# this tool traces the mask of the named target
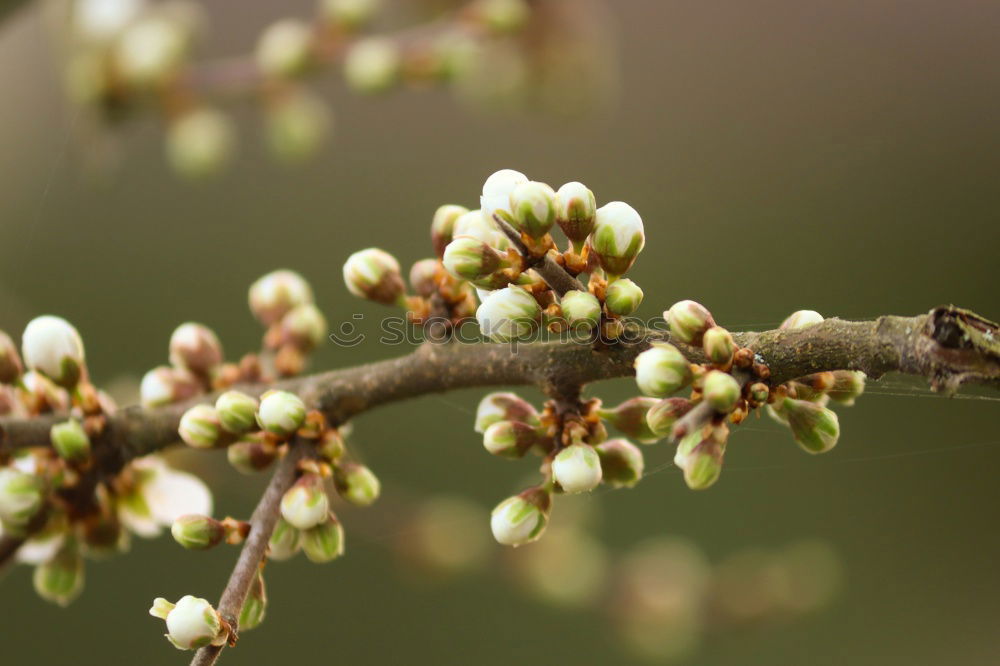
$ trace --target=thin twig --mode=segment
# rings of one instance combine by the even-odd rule
[[[525,258],[527,267],[535,270],[549,286],[561,297],[572,290],[587,291],[583,285],[550,257],[547,253],[539,257],[533,257],[521,238],[520,233],[498,215],[494,214],[493,219],[503,233],[507,236],[518,251]]]

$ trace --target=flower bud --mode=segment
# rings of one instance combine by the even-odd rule
[[[485,24],[490,30],[500,33],[512,32],[523,26],[530,16],[531,10],[525,0],[478,0],[471,5],[475,16]]]
[[[514,421],[536,426],[540,424],[538,413],[532,405],[516,394],[511,392],[495,392],[487,395],[481,400],[477,408],[474,430],[479,433],[484,433],[488,427],[499,421]]]
[[[736,348],[733,338],[730,332],[724,328],[719,326],[713,326],[706,331],[703,335],[702,346],[708,360],[717,366],[727,366],[733,359]]]
[[[82,341],[78,332],[67,320],[55,316],[46,315],[34,318],[25,328],[22,341],[22,352],[25,364],[31,369],[39,372],[61,386],[71,388],[77,384],[84,370],[84,350]]]
[[[742,391],[738,381],[729,374],[718,370],[710,370],[704,378],[703,395],[705,400],[716,411],[722,413],[728,413],[732,411],[740,397]]]
[[[73,36],[89,42],[106,42],[115,37],[145,9],[144,0],[86,0],[74,3],[72,20],[74,32]]]
[[[623,487],[630,488],[636,485],[642,477],[644,466],[644,458],[641,450],[626,439],[617,438],[604,441],[594,447],[600,459],[604,483],[616,488]]]
[[[221,443],[223,436],[219,415],[215,408],[209,405],[199,404],[187,410],[181,418],[179,428],[181,439],[187,444],[195,448],[212,448]]]
[[[274,530],[269,540],[268,549],[268,558],[275,561],[281,561],[289,559],[297,553],[301,546],[301,532],[285,520],[279,517]]]
[[[223,354],[221,344],[215,333],[207,327],[197,323],[189,322],[181,325],[172,333],[169,344],[169,360],[174,367],[184,368],[197,375],[208,376],[223,362]]]
[[[864,372],[858,371],[841,370],[832,372],[834,379],[833,387],[828,390],[826,394],[835,402],[847,406],[852,406],[855,402],[856,398],[863,394],[865,388],[866,376]]]
[[[327,21],[349,30],[354,30],[369,22],[377,12],[380,4],[380,0],[322,0],[320,7],[323,16]]]
[[[0,383],[5,384],[11,384],[15,382],[23,372],[23,365],[15,344],[8,334],[4,331],[0,331]]]
[[[256,414],[258,403],[256,399],[239,391],[231,390],[220,395],[215,403],[215,407],[221,426],[227,431],[234,434],[241,434],[250,430],[256,426]]]
[[[586,444],[571,444],[560,451],[552,461],[552,470],[554,479],[565,493],[571,494],[590,491],[600,483],[602,478],[602,471],[600,459],[594,448]]]
[[[141,19],[127,28],[121,36],[114,50],[116,70],[123,80],[131,86],[143,88],[161,85],[178,70],[186,54],[189,40],[183,26],[168,17],[153,15]]]
[[[75,539],[67,539],[65,543],[53,557],[44,563],[36,567],[33,573],[33,585],[36,592],[41,598],[64,607],[70,603],[82,592],[84,584],[84,563]]]
[[[362,40],[354,44],[347,52],[344,62],[344,74],[347,84],[358,92],[365,93],[374,93],[381,92],[391,87],[396,81],[400,72],[401,57],[397,46],[391,39],[374,37]]]
[[[309,65],[312,40],[312,31],[307,23],[296,19],[284,19],[276,22],[266,28],[257,42],[255,56],[258,67],[265,75],[275,77],[290,77],[300,73]]]
[[[278,451],[276,446],[263,433],[246,433],[240,440],[227,447],[227,458],[229,462],[235,469],[244,474],[253,474],[269,467],[276,459]]]
[[[655,397],[665,397],[688,385],[692,380],[690,365],[687,360],[677,348],[667,343],[654,343],[651,348],[639,354],[634,363],[637,385],[644,394]]]
[[[551,494],[540,488],[531,488],[515,496],[509,497],[494,508],[491,514],[491,530],[497,542],[503,545],[518,546],[537,540],[543,533],[547,524],[549,511],[551,504]]]
[[[794,438],[805,451],[815,454],[824,453],[834,448],[839,437],[839,422],[837,414],[833,411],[820,405],[810,401],[787,398],[782,401],[781,406]]]
[[[541,309],[533,296],[521,287],[511,286],[491,292],[477,309],[476,317],[483,334],[495,341],[504,341],[526,337],[534,331],[541,314]]]
[[[219,614],[208,601],[187,594],[174,605],[162,598],[157,598],[149,612],[153,616],[166,620],[168,632],[166,636],[175,647],[185,650],[196,649],[209,645],[222,645],[228,637],[228,633]]]
[[[43,503],[42,484],[41,480],[33,474],[26,473],[12,467],[2,467],[0,471],[0,520],[7,529],[26,526],[41,508]]]
[[[770,394],[770,390],[767,384],[760,382],[756,382],[749,387],[749,396],[752,401],[759,404],[766,403]]]
[[[254,580],[250,587],[238,620],[238,627],[241,632],[253,629],[260,625],[265,616],[267,604],[267,596],[262,571],[258,569]]]
[[[44,375],[34,370],[30,370],[21,377],[21,385],[17,393],[22,404],[34,413],[67,411],[71,405],[70,395],[66,389],[58,386]]]
[[[221,522],[210,517],[196,514],[187,514],[179,517],[173,522],[171,533],[176,542],[186,549],[197,550],[207,550],[221,543],[226,538],[226,530]]]
[[[512,222],[511,195],[516,186],[529,182],[528,177],[517,171],[509,169],[502,169],[490,175],[484,183],[480,200],[482,214],[487,221],[492,221],[495,213],[508,222]]]
[[[330,131],[332,124],[332,115],[326,103],[314,95],[302,90],[282,96],[267,108],[267,141],[269,149],[279,158],[290,163],[301,162],[315,155]]]
[[[556,209],[556,192],[545,183],[531,181],[516,185],[509,195],[509,202],[513,226],[517,229],[536,239],[543,238],[549,231],[555,223]]]
[[[779,328],[783,330],[794,329],[801,329],[821,322],[825,319],[818,312],[811,310],[801,310],[795,312],[783,321]]]
[[[278,270],[267,274],[255,281],[249,289],[249,305],[253,315],[267,327],[279,321],[289,312],[300,305],[313,303],[313,293],[309,284],[302,276],[292,270]]]
[[[505,251],[510,245],[510,241],[504,232],[500,229],[492,218],[487,218],[482,210],[478,209],[467,212],[460,216],[455,222],[453,230],[453,238],[464,236],[470,236],[488,244],[498,251]]]
[[[652,432],[661,437],[670,434],[676,421],[688,412],[693,406],[689,399],[679,398],[668,398],[661,400],[646,413],[646,421]]]
[[[368,467],[355,463],[344,463],[337,466],[334,473],[334,484],[341,497],[351,503],[363,507],[369,506],[377,500],[380,494],[380,481]]]
[[[457,219],[470,211],[466,207],[448,204],[440,206],[435,212],[432,220],[431,229],[432,243],[436,254],[439,258],[443,257],[445,249],[454,237],[454,229]]]
[[[194,178],[210,176],[220,172],[228,163],[236,149],[236,132],[231,120],[221,112],[213,109],[203,108],[187,112],[170,124],[166,137],[166,150],[168,159],[174,169],[183,176]]]
[[[280,437],[288,437],[301,427],[305,421],[306,411],[305,405],[299,397],[290,392],[275,390],[269,390],[262,395],[257,419],[262,429]]]
[[[291,525],[301,530],[308,529],[324,521],[329,511],[329,499],[323,487],[323,480],[318,474],[306,473],[283,495],[280,505],[281,516]]]
[[[397,261],[392,255],[377,248],[370,248],[353,253],[346,261],[343,268],[343,277],[348,290],[354,295],[387,305],[397,304],[404,293],[405,288],[401,275],[400,267]]]
[[[409,282],[414,292],[418,295],[425,298],[429,298],[435,294],[438,290],[437,281],[437,273],[439,265],[439,259],[424,259],[416,262],[412,265],[409,275]]]
[[[330,513],[325,521],[301,533],[301,546],[304,553],[309,560],[315,563],[326,563],[344,554],[344,531],[341,524],[334,514]]]
[[[637,310],[643,299],[643,292],[639,286],[629,279],[623,278],[615,281],[607,286],[605,297],[605,304],[612,315],[619,316],[627,316]]]
[[[53,425],[50,431],[50,439],[54,448],[62,459],[72,462],[82,462],[89,458],[91,450],[91,442],[86,432],[78,421],[72,419],[65,422]]]
[[[717,481],[721,473],[723,459],[725,451],[726,439],[728,432],[721,428],[715,428],[706,437],[701,429],[692,432],[683,438],[679,443],[674,459],[675,464],[683,470],[686,484],[693,490],[705,490]]]
[[[494,455],[512,459],[521,458],[535,444],[539,441],[540,437],[535,427],[522,422],[512,421],[498,421],[489,426],[484,432],[483,443],[487,451]]]
[[[576,246],[582,244],[593,231],[596,217],[596,202],[593,192],[578,182],[570,182],[561,186],[557,192],[556,213],[556,221],[568,239]]]
[[[602,312],[600,303],[594,295],[588,292],[579,290],[571,290],[561,297],[560,306],[563,316],[574,331],[577,327],[589,329],[599,324]]]
[[[445,249],[443,260],[445,268],[452,274],[459,278],[474,281],[489,276],[504,267],[505,263],[502,256],[488,244],[478,239],[466,236],[460,236],[451,241]]]
[[[280,324],[283,341],[292,344],[298,349],[305,352],[313,350],[326,340],[328,332],[327,322],[321,311],[314,304],[303,304],[288,312],[282,319]]]
[[[644,227],[640,216],[632,207],[623,202],[610,202],[597,210],[594,228],[589,241],[592,250],[595,254],[600,265],[610,276],[620,276],[629,270],[644,246],[645,242]]]
[[[344,454],[346,449],[343,435],[336,429],[331,428],[324,432],[317,446],[317,450],[322,458],[330,462],[334,462],[340,459]]]
[[[140,386],[140,396],[141,404],[145,407],[155,407],[184,401],[203,391],[203,385],[196,377],[186,370],[167,366],[160,366],[149,371],[143,376]]]
[[[647,413],[661,402],[655,398],[645,397],[635,397],[625,401],[613,408],[602,408],[597,411],[600,418],[608,422],[624,434],[643,443],[653,443],[661,439],[650,427],[647,422]]]
[[[676,303],[663,315],[670,328],[671,336],[684,343],[691,345],[702,345],[704,333],[716,325],[711,313],[703,306],[695,301],[685,300]]]

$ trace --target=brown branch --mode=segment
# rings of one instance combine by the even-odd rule
[[[560,296],[574,290],[586,291],[585,287],[547,254],[537,257],[533,257],[528,248],[522,240],[520,233],[495,213],[493,219],[500,229],[508,238],[526,261],[526,267],[535,270],[549,286]]]

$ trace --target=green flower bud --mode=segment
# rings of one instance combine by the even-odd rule
[[[866,376],[864,372],[858,371],[841,370],[833,372],[834,380],[834,386],[826,392],[832,401],[847,406],[852,406],[855,402],[856,398],[863,394],[865,388]]]
[[[510,169],[502,169],[491,174],[484,183],[480,200],[482,214],[485,220],[491,223],[495,214],[512,223],[511,195],[518,185],[526,183],[530,180],[523,173]]]
[[[326,563],[344,554],[344,529],[334,514],[330,513],[325,522],[302,532],[301,537],[301,547],[307,558],[314,563]]]
[[[178,517],[172,524],[171,533],[176,542],[186,549],[197,550],[207,550],[221,543],[226,538],[226,530],[222,523],[210,517],[196,514],[188,514]]]
[[[703,306],[695,301],[685,300],[676,303],[663,315],[670,328],[671,336],[684,343],[691,345],[702,345],[704,333],[716,325],[711,313]]]
[[[41,508],[43,503],[42,482],[38,477],[11,467],[2,467],[0,471],[0,520],[6,528],[19,528],[28,524]]]
[[[438,290],[437,281],[437,275],[439,264],[439,259],[424,259],[416,262],[412,265],[409,275],[409,282],[414,292],[418,295],[425,298],[429,298],[435,294]]]
[[[513,225],[517,229],[537,239],[543,238],[549,231],[555,223],[556,215],[556,192],[545,183],[531,181],[516,185],[509,195],[509,202]]]
[[[369,22],[377,12],[380,4],[380,0],[321,0],[320,9],[323,17],[328,21],[349,30],[354,30]]]
[[[718,366],[726,366],[732,361],[736,350],[736,346],[731,333],[727,330],[719,326],[713,326],[706,331],[703,335],[702,346],[708,360]]]
[[[257,418],[260,427],[266,431],[280,437],[287,437],[295,433],[305,422],[306,412],[305,405],[299,397],[290,392],[274,390],[269,390],[262,395]]]
[[[301,530],[308,529],[326,520],[329,509],[329,499],[323,487],[323,480],[318,474],[306,473],[283,495],[280,505],[281,516],[291,525]]]
[[[532,11],[525,0],[478,0],[473,4],[472,11],[492,32],[505,33],[515,31],[522,27],[527,21]]]
[[[727,373],[716,370],[710,370],[704,378],[703,393],[704,399],[715,411],[722,413],[728,413],[733,410],[741,394],[741,388],[737,380]]]
[[[166,620],[168,632],[166,636],[175,647],[185,650],[196,649],[209,645],[221,645],[227,641],[228,633],[218,612],[204,599],[186,595],[174,605],[162,598],[156,598],[149,614]]]
[[[334,479],[334,485],[342,498],[355,505],[365,507],[370,505],[376,501],[380,494],[380,481],[368,467],[355,463],[342,463],[335,468]]]
[[[749,395],[751,400],[759,404],[766,403],[770,394],[770,390],[766,383],[756,382],[749,387]]]
[[[676,421],[688,412],[694,406],[689,399],[679,398],[668,398],[661,400],[649,409],[646,415],[646,421],[652,432],[661,437],[666,436],[670,434]]]
[[[715,428],[705,437],[701,428],[687,435],[679,442],[674,461],[677,466],[683,470],[686,484],[693,490],[703,490],[713,485],[718,479],[721,473],[723,459],[725,451],[728,431],[722,428]]]
[[[329,108],[321,99],[303,90],[285,95],[267,108],[267,140],[270,150],[279,158],[289,163],[301,162],[315,155],[328,134],[332,125],[332,116]]]
[[[74,419],[65,422],[53,425],[50,431],[50,439],[54,448],[62,459],[72,462],[82,462],[89,458],[91,450],[91,441],[80,423]]]
[[[391,254],[376,248],[369,248],[353,253],[346,261],[343,268],[343,275],[346,286],[353,295],[387,305],[397,304],[404,293],[405,287],[402,279],[400,267],[397,261]]]
[[[543,533],[547,524],[551,501],[551,494],[540,488],[531,488],[515,496],[508,498],[496,506],[491,513],[491,530],[497,542],[503,545],[518,546],[537,540]]]
[[[227,458],[230,464],[238,471],[245,474],[253,474],[269,467],[277,457],[278,450],[275,444],[269,440],[262,432],[244,434],[240,440],[227,447]]]
[[[801,310],[795,312],[783,321],[779,328],[783,330],[796,329],[800,329],[808,327],[821,322],[825,319],[818,312],[811,310]]]
[[[313,303],[313,292],[307,281],[299,274],[290,270],[278,270],[267,274],[255,281],[250,288],[248,298],[250,308],[255,317],[267,327],[279,321],[291,310],[301,305]]]
[[[494,455],[506,458],[515,459],[523,457],[532,446],[539,442],[540,437],[535,427],[522,422],[512,421],[497,421],[488,427],[484,432],[483,443],[487,451]]]
[[[280,324],[282,339],[287,343],[294,345],[297,349],[308,352],[316,348],[326,340],[328,332],[328,324],[321,311],[314,304],[305,304],[296,307],[283,317]]]
[[[301,546],[301,532],[296,528],[282,518],[279,518],[274,531],[269,539],[268,550],[268,558],[275,561],[281,561],[289,559],[297,553]]]
[[[83,590],[85,577],[83,560],[75,539],[68,539],[53,558],[36,567],[33,573],[33,585],[36,592],[40,597],[48,601],[64,607],[73,601]]]
[[[589,292],[577,290],[571,290],[561,297],[560,306],[563,316],[573,330],[578,327],[588,329],[598,325],[601,318],[601,304],[595,296]]]
[[[140,386],[141,404],[145,407],[155,407],[184,401],[203,391],[203,383],[186,369],[160,366],[149,371],[143,376]]]
[[[445,249],[443,263],[446,269],[452,274],[459,278],[469,280],[479,280],[488,276],[503,268],[506,264],[502,256],[488,244],[474,238],[466,236],[462,236],[453,239]]]
[[[833,411],[820,405],[810,401],[787,398],[781,404],[794,438],[805,451],[815,454],[824,453],[834,448],[839,437],[839,422],[837,414]]]
[[[641,450],[626,439],[618,438],[604,441],[594,447],[600,459],[604,483],[616,488],[624,487],[629,488],[634,487],[642,477],[644,468],[644,458]]]
[[[565,493],[571,494],[590,491],[601,483],[602,471],[600,459],[594,448],[586,444],[571,444],[560,451],[552,461],[552,467],[553,477]]]
[[[221,344],[215,333],[207,327],[197,323],[189,322],[181,325],[172,333],[169,344],[169,357],[171,364],[177,367],[186,369],[195,374],[205,376],[211,375],[223,361],[223,353]]]
[[[629,279],[623,278],[610,283],[606,290],[605,303],[610,314],[618,316],[627,316],[637,310],[643,299],[643,292],[639,286]]]
[[[359,41],[348,50],[344,62],[344,73],[347,84],[358,92],[365,93],[374,93],[381,92],[391,87],[396,81],[400,72],[401,58],[397,45],[390,39],[373,37]]]
[[[178,173],[186,177],[199,178],[213,175],[221,171],[229,162],[236,148],[236,136],[235,129],[230,119],[218,110],[203,108],[186,113],[171,124],[166,137],[166,151],[169,162]]]
[[[241,434],[250,430],[256,426],[256,412],[259,404],[256,399],[239,391],[231,390],[220,395],[215,404],[215,408],[222,427],[230,433]]]
[[[77,330],[66,320],[56,316],[46,315],[31,320],[24,330],[22,342],[22,352],[24,361],[27,367],[44,375],[60,386],[71,388],[75,386],[83,373],[85,364],[83,343]]]
[[[665,397],[692,383],[692,373],[688,361],[678,349],[669,343],[654,343],[651,348],[639,354],[634,363],[637,384],[641,392],[647,395],[655,397]]]
[[[445,249],[452,240],[454,235],[453,231],[458,218],[470,211],[466,208],[458,205],[442,205],[436,210],[432,220],[431,229],[432,243],[436,254],[439,258],[443,257]]]
[[[189,40],[183,26],[165,16],[153,15],[139,20],[127,28],[116,45],[114,55],[117,72],[128,85],[141,88],[158,86],[166,82],[180,67],[188,50]]]
[[[330,429],[325,432],[317,445],[317,450],[324,459],[330,462],[334,462],[340,459],[344,454],[346,449],[343,437],[339,431],[335,429]]]
[[[209,405],[199,404],[187,410],[180,419],[179,433],[182,440],[187,444],[195,448],[213,448],[222,442],[223,434],[218,413],[215,408]]]
[[[634,397],[623,402],[613,409],[603,408],[598,411],[600,418],[608,422],[624,434],[642,443],[654,443],[662,437],[652,430],[647,421],[647,414],[661,402],[657,399],[648,397]]]
[[[538,414],[533,406],[515,393],[509,392],[495,392],[487,395],[481,400],[477,408],[474,430],[478,433],[484,433],[488,427],[500,421],[514,421],[536,426],[540,425]]]
[[[534,331],[541,316],[541,310],[535,298],[528,292],[520,287],[510,286],[490,293],[477,309],[476,317],[483,334],[495,341],[504,341],[523,338],[529,335]]]
[[[576,245],[581,245],[593,231],[596,218],[596,202],[593,192],[578,182],[570,182],[561,186],[557,192],[556,215],[556,221],[568,239]]]
[[[254,581],[250,587],[238,620],[238,625],[241,632],[253,629],[260,625],[266,615],[267,599],[266,590],[262,572],[258,569]]]
[[[5,384],[12,384],[20,377],[24,369],[21,359],[14,342],[6,332],[0,330],[0,383]]]
[[[312,31],[308,23],[295,19],[283,19],[267,27],[261,35],[257,43],[255,56],[258,67],[265,75],[275,77],[289,77],[299,74],[308,66],[311,54]]]
[[[632,207],[623,202],[610,202],[597,210],[594,229],[589,240],[590,246],[602,268],[612,277],[620,276],[629,270],[644,246],[645,242],[644,227],[640,216]]]

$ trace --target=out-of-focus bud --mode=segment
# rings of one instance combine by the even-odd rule
[[[72,462],[81,462],[89,458],[91,449],[90,439],[80,423],[73,418],[68,421],[53,425],[50,431],[50,440],[57,453],[65,460]]]
[[[186,54],[189,40],[183,25],[163,15],[152,15],[141,19],[127,28],[121,36],[114,51],[114,57],[117,71],[125,82],[132,86],[143,88],[161,85],[177,71]]]
[[[274,390],[269,390],[262,395],[258,414],[258,422],[261,427],[268,432],[281,437],[288,437],[301,427],[305,421],[306,411],[305,405],[299,397],[290,392]]]
[[[818,312],[811,310],[801,310],[795,312],[783,321],[779,328],[784,330],[793,329],[802,329],[820,323],[824,320],[823,316]]]
[[[171,533],[175,541],[186,549],[199,550],[207,550],[221,543],[226,538],[226,530],[221,522],[210,517],[196,514],[187,514],[176,519],[171,527]]]
[[[531,181],[516,185],[510,194],[509,203],[512,216],[512,223],[515,228],[534,238],[539,239],[545,236],[555,223],[556,215],[556,192],[548,185],[542,182]]]
[[[665,397],[688,385],[693,380],[689,362],[677,348],[668,343],[654,343],[651,348],[638,355],[634,363],[637,385],[644,394],[655,397]]]
[[[495,392],[487,395],[481,400],[477,408],[474,430],[479,433],[484,433],[488,427],[500,421],[516,421],[536,426],[540,423],[537,411],[531,404],[513,392]]]
[[[725,413],[732,411],[740,397],[741,388],[738,382],[730,374],[716,370],[710,370],[704,378],[703,392],[704,398],[709,405],[718,412]]]
[[[794,438],[805,451],[815,454],[823,453],[833,449],[840,435],[838,415],[833,411],[811,401],[786,398],[781,405],[783,411]]]
[[[541,316],[541,310],[535,298],[521,287],[511,286],[490,293],[477,309],[476,317],[483,334],[495,341],[504,341],[522,338],[529,335],[534,331]]]
[[[683,470],[686,483],[693,490],[707,489],[717,481],[721,473],[728,432],[725,426],[713,428],[707,436],[700,428],[686,436],[679,442],[673,463]]]
[[[579,182],[570,182],[561,186],[557,192],[556,215],[556,221],[567,237],[576,247],[581,248],[583,243],[593,231],[596,217],[596,200],[592,191]]]
[[[355,505],[365,507],[371,505],[379,498],[381,486],[379,480],[369,468],[363,465],[355,463],[341,463],[334,469],[334,485],[342,498]]]
[[[255,281],[250,288],[248,299],[250,308],[255,317],[265,325],[269,326],[281,320],[289,311],[301,305],[313,303],[313,292],[307,281],[299,274],[290,270],[278,270],[267,274]]]
[[[75,539],[67,539],[53,558],[36,567],[33,573],[33,585],[37,594],[44,599],[65,607],[75,599],[82,592],[84,584],[84,563]]]
[[[181,175],[194,178],[210,176],[220,172],[229,162],[236,148],[236,133],[233,125],[229,118],[221,112],[210,108],[201,108],[184,114],[170,125],[166,137],[166,150],[168,159],[173,168]]]
[[[244,631],[253,629],[260,625],[265,616],[267,604],[267,596],[262,571],[258,570],[254,580],[250,587],[242,609],[239,616],[239,631]]]
[[[726,366],[732,361],[736,348],[733,338],[730,332],[724,328],[719,326],[713,326],[706,331],[703,335],[702,345],[707,358],[714,364],[718,366]]]
[[[185,369],[165,366],[160,366],[149,371],[143,376],[140,386],[140,396],[141,404],[145,407],[155,407],[183,401],[201,392],[203,384],[193,375]]]
[[[181,418],[179,428],[181,439],[187,444],[195,448],[212,448],[220,444],[224,438],[218,413],[212,405],[199,404],[187,410]]]
[[[290,77],[300,73],[309,65],[312,40],[312,32],[309,25],[303,21],[289,18],[277,21],[265,29],[257,43],[255,56],[258,67],[265,75],[275,77]]]
[[[595,224],[589,243],[601,266],[610,276],[617,277],[628,271],[645,245],[644,227],[640,216],[630,205],[618,201],[608,203],[597,210]]]
[[[642,443],[653,443],[662,438],[650,426],[647,421],[647,414],[661,402],[655,398],[645,397],[634,397],[623,402],[613,409],[603,408],[598,411],[599,417],[608,422],[625,435]]]
[[[494,32],[503,33],[515,31],[522,27],[530,16],[531,12],[530,8],[525,0],[476,0],[468,10],[475,16],[487,27]]]
[[[510,245],[509,239],[499,228],[492,218],[488,218],[482,210],[476,209],[459,216],[454,225],[452,233],[455,238],[462,236],[469,236],[485,242],[495,249],[501,251],[506,250]]]
[[[315,155],[332,127],[332,115],[329,108],[321,99],[303,90],[283,96],[267,109],[267,139],[270,150],[279,158],[289,163],[300,162]]]
[[[840,370],[842,371],[833,371],[834,381],[833,387],[826,392],[830,399],[837,403],[847,406],[854,405],[856,398],[863,394],[865,388],[866,376],[864,372],[858,371]]]
[[[539,441],[539,436],[535,427],[522,422],[512,421],[498,421],[489,426],[484,432],[483,443],[487,451],[494,455],[501,457],[513,459],[521,458],[535,444]]]
[[[616,280],[607,286],[605,298],[605,304],[612,315],[621,316],[627,316],[637,310],[643,299],[643,293],[640,287],[630,279],[625,278]]]
[[[439,264],[439,260],[435,259],[424,259],[416,262],[412,265],[409,274],[409,282],[414,292],[418,295],[425,298],[429,298],[436,293],[438,289],[436,280]]]
[[[604,441],[594,447],[600,459],[604,483],[616,488],[621,487],[631,488],[637,484],[642,477],[644,466],[644,458],[641,450],[626,439],[617,438]]]
[[[301,533],[301,547],[307,558],[314,563],[326,563],[344,554],[344,531],[342,525],[333,513],[330,513],[325,521]]]
[[[693,406],[690,400],[678,397],[662,399],[650,408],[646,415],[646,421],[653,433],[660,437],[670,434],[676,421],[688,412]]]
[[[325,432],[317,445],[317,449],[320,455],[326,460],[330,462],[334,462],[340,459],[344,454],[346,449],[343,435],[336,429],[331,428]]]
[[[276,524],[275,529],[270,538],[268,546],[268,558],[277,561],[281,561],[289,559],[297,553],[301,546],[301,532],[283,518],[279,518]]]
[[[503,257],[490,245],[475,238],[464,236],[454,238],[444,251],[443,261],[445,268],[458,278],[474,281],[489,276],[502,268],[506,265]]]
[[[100,42],[105,42],[116,36],[141,13],[145,6],[145,0],[79,0],[73,4],[73,21],[74,35],[85,41]]]
[[[417,565],[422,581],[430,576],[441,577],[473,570],[484,564],[488,554],[490,542],[482,530],[482,521],[487,512],[484,508],[462,497],[434,496],[424,501],[417,507],[406,531],[399,534],[398,545],[406,564]]]
[[[572,444],[559,452],[553,460],[552,467],[553,477],[565,493],[571,494],[590,491],[601,483],[602,475],[602,470],[600,458],[594,448],[586,444]]]
[[[162,598],[157,598],[149,612],[153,616],[166,620],[168,632],[166,636],[175,647],[185,650],[196,649],[209,645],[222,645],[228,637],[228,633],[219,614],[208,601],[187,594],[174,605]]]
[[[221,394],[214,405],[220,422],[223,428],[230,433],[241,434],[254,428],[256,424],[256,414],[258,403],[256,399],[241,392],[233,390]]]
[[[0,383],[6,384],[10,384],[14,382],[19,378],[23,371],[23,365],[15,344],[8,334],[4,331],[0,331]]]
[[[482,214],[486,220],[491,221],[495,213],[508,222],[512,222],[511,195],[517,186],[530,181],[523,173],[510,169],[502,169],[491,174],[484,183],[480,200]]]
[[[301,351],[310,351],[316,348],[327,338],[328,328],[327,322],[321,311],[314,304],[305,304],[296,307],[283,317],[280,324],[283,341],[291,344]]]
[[[391,39],[373,37],[359,41],[348,50],[344,62],[344,73],[347,84],[358,92],[365,93],[374,93],[381,92],[391,87],[396,81],[399,75],[401,58],[398,47]]]
[[[390,254],[377,248],[369,248],[353,253],[346,261],[343,268],[343,278],[348,289],[353,295],[387,305],[397,304],[404,293],[405,288],[398,261]]]
[[[2,467],[0,471],[0,520],[7,529],[23,527],[38,513],[42,506],[43,500],[41,480],[36,476],[11,467]]]
[[[323,487],[323,480],[319,475],[308,473],[302,476],[284,495],[281,500],[280,509],[282,517],[291,525],[301,530],[308,529],[326,520],[329,509],[329,499]]]
[[[597,298],[589,292],[578,290],[571,290],[561,297],[560,304],[561,312],[572,330],[578,327],[589,329],[599,324],[601,317],[601,305]]]
[[[320,7],[322,16],[328,21],[336,25],[350,30],[354,30],[369,22],[379,9],[382,0],[321,0]]]
[[[245,474],[253,474],[269,467],[277,457],[277,447],[262,433],[248,433],[238,441],[227,447],[227,459],[234,468]]]
[[[457,205],[448,204],[441,206],[436,210],[432,220],[431,229],[432,242],[436,255],[441,259],[447,246],[453,240],[455,224],[459,217],[469,212],[467,208]]]
[[[752,401],[759,404],[765,403],[768,399],[770,394],[770,390],[766,383],[758,382],[751,385],[749,389],[749,396]]]
[[[22,351],[24,362],[30,369],[38,371],[62,387],[71,388],[77,384],[84,370],[84,350],[82,340],[76,329],[66,320],[56,316],[44,315],[31,320],[24,330],[22,342]]]
[[[530,488],[517,495],[506,499],[494,508],[491,515],[491,530],[497,542],[503,545],[518,546],[537,540],[543,533],[548,521],[548,515],[551,505],[551,494],[545,490],[540,488]]]
[[[169,359],[172,365],[186,369],[195,374],[205,376],[211,375],[223,361],[223,353],[221,344],[217,336],[210,328],[198,323],[189,322],[181,325],[172,333],[169,344]]]
[[[716,325],[711,313],[701,304],[691,300],[684,300],[676,303],[668,310],[663,315],[669,326],[671,335],[678,340],[690,345],[702,345],[704,333]]]
[[[34,370],[30,370],[22,376],[18,393],[21,403],[33,413],[50,412],[59,412],[68,410],[71,405],[71,400],[68,392],[63,388],[57,385],[43,374]]]
[[[508,559],[518,580],[529,594],[540,600],[561,608],[594,608],[605,589],[609,560],[606,549],[600,541],[579,528],[559,526],[557,521],[548,532],[545,538],[529,549],[508,554]]]

